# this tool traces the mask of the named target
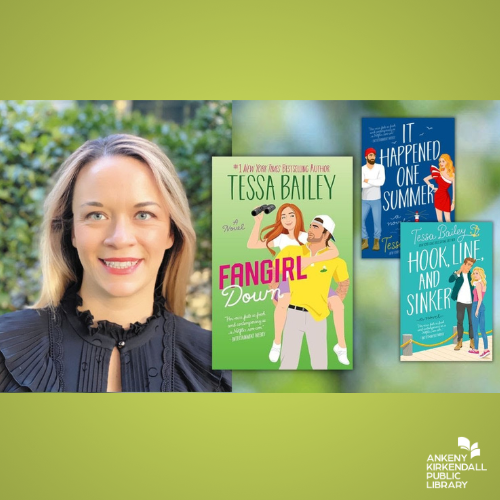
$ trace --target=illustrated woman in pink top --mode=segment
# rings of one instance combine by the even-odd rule
[[[475,349],[468,350],[470,354],[479,355],[479,332],[480,330],[483,341],[484,350],[480,355],[481,358],[485,357],[491,354],[488,348],[488,340],[485,325],[485,308],[483,299],[486,292],[486,276],[483,268],[477,267],[473,269],[471,283],[474,287],[473,293],[472,316],[472,320]]]

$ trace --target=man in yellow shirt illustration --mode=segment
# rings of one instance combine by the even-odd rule
[[[330,314],[329,305],[332,309],[339,343],[333,348],[342,364],[349,364],[344,338],[344,332],[343,301],[350,285],[346,262],[338,257],[336,258],[311,264],[302,271],[308,278],[300,280],[290,280],[290,303],[287,313],[287,317],[283,333],[283,342],[280,369],[295,370],[298,366],[303,336],[306,335],[312,369],[328,369],[327,334],[327,318]],[[286,257],[310,257],[328,251],[327,242],[332,238],[335,225],[332,219],[326,215],[319,215],[313,219],[309,227],[307,244],[299,246],[288,246],[278,254],[277,258],[282,259]],[[335,292],[330,289],[332,279],[338,284]]]

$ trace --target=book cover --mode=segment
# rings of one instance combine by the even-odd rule
[[[399,224],[404,221],[437,222],[454,222],[455,197],[455,118],[362,118],[362,169],[361,181],[362,203],[362,258],[400,258],[400,239]]]
[[[213,157],[213,365],[214,369],[306,370],[315,369],[353,369],[352,349],[352,261],[353,257],[352,202],[353,161],[351,157]]]
[[[401,308],[400,312],[401,324],[400,352],[402,361],[491,361],[493,336],[492,325],[493,295],[492,222],[419,223],[403,222],[401,226],[401,255],[400,264]]]

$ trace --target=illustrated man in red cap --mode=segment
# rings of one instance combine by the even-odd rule
[[[381,215],[382,211],[381,198],[381,187],[385,182],[385,170],[383,165],[375,163],[376,157],[376,150],[368,147],[365,151],[366,164],[362,168],[362,250],[369,248],[368,239],[369,237],[366,228],[366,220],[370,212],[372,213],[374,226],[374,243],[372,249],[376,251],[380,250],[379,242],[382,230],[381,225]]]

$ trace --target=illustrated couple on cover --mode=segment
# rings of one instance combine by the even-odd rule
[[[382,197],[381,188],[385,183],[385,169],[383,165],[376,163],[376,150],[371,147],[366,149],[364,153],[366,164],[362,166],[362,251],[369,248],[369,237],[366,225],[366,221],[371,211],[373,219],[374,233],[374,242],[372,250],[380,251],[380,240],[382,233]],[[431,174],[422,180],[434,191],[434,203],[436,214],[436,221],[443,222],[443,215],[446,222],[451,222],[451,213],[455,208],[455,167],[449,154],[441,154],[439,158],[439,167],[431,166]],[[452,186],[452,198],[450,198],[449,190]],[[431,184],[432,179],[437,185]]]
[[[472,266],[477,260],[471,257],[466,257],[461,267],[450,276],[449,282],[454,282],[454,287],[451,294],[451,298],[456,301],[457,319],[457,344],[454,349],[458,351],[462,348],[463,336],[464,332],[463,323],[466,310],[468,314],[470,346],[468,353],[483,358],[491,354],[488,348],[488,340],[485,325],[485,308],[483,300],[486,292],[486,277],[484,269],[480,267],[475,267],[471,272]],[[483,352],[479,353],[479,331],[483,340]]]
[[[270,284],[271,288],[275,289],[274,302],[276,307],[274,316],[275,336],[268,358],[274,363],[281,359],[280,369],[297,369],[299,362],[303,336],[306,335],[312,369],[328,369],[327,330],[327,318],[332,310],[338,342],[333,349],[342,364],[349,365],[344,335],[344,300],[349,288],[350,281],[346,263],[341,259],[333,237],[335,222],[327,215],[319,215],[313,218],[306,234],[304,227],[304,219],[301,211],[295,204],[285,203],[277,211],[275,223],[260,229],[261,222],[264,216],[263,211],[254,216],[254,225],[247,246],[252,249],[268,249],[277,259],[301,257],[301,272],[306,275],[307,279],[283,281]],[[331,289],[332,279],[338,284],[335,290]],[[276,246],[280,251],[276,257]]]

